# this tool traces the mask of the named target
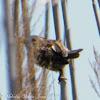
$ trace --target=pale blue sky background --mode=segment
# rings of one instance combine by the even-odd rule
[[[92,87],[89,76],[95,78],[91,67],[89,63],[89,59],[90,61],[94,61],[93,47],[93,45],[100,54],[100,43],[99,36],[96,23],[94,14],[92,6],[92,0],[68,0],[68,13],[69,27],[71,32],[72,46],[73,49],[83,48],[84,50],[81,54],[79,59],[75,59],[76,77],[77,86],[78,100],[98,100],[100,99],[95,92]],[[33,19],[35,19],[31,21],[36,22],[38,18],[39,17],[35,17],[41,15],[40,19],[38,20],[38,24],[36,24],[36,26],[31,28],[32,30],[32,34],[34,34],[38,35],[44,27],[44,21],[45,3],[43,3],[43,0],[39,1],[40,0],[37,0],[38,2],[35,8],[35,11],[33,15]],[[4,37],[2,37],[2,32],[0,32],[0,67],[2,66],[2,68],[0,68],[0,77],[1,82],[0,83],[0,92],[1,94],[1,90],[5,95],[5,91],[7,87],[5,83],[6,83],[5,81],[6,79],[4,75],[5,67],[6,66],[4,62],[6,61],[6,58],[4,57],[2,58],[6,52],[5,50],[5,46],[3,45],[3,41],[5,44]],[[58,79],[59,73],[51,72],[51,76],[50,78],[52,81],[52,75],[55,76],[54,79],[55,90],[56,100],[61,100],[59,99],[60,91],[60,86],[58,83]],[[49,23],[50,29],[49,28],[50,39],[55,39],[54,33],[54,29],[52,12],[52,8],[50,8],[50,19]],[[70,67],[66,66],[66,73],[68,88],[68,92],[69,100],[72,100],[71,93],[70,77],[69,72],[69,68]],[[61,31],[63,35],[64,29],[63,31],[62,13],[61,14],[60,12],[61,26]],[[2,12],[0,7],[0,17],[2,14]],[[52,89],[51,94],[55,92]],[[52,100],[54,99],[54,96],[52,94]],[[100,10],[98,7],[98,12],[100,12]],[[35,23],[31,23],[32,26]],[[3,5],[0,5],[1,8],[2,6]],[[1,85],[2,83],[3,85],[3,86]],[[0,2],[1,4],[1,0]],[[59,11],[61,12],[61,10]],[[1,22],[0,24],[1,26]],[[44,14],[41,14],[42,13]]]

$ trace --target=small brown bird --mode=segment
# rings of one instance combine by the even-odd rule
[[[69,49],[65,48],[65,47],[60,41],[54,40],[48,40],[38,36],[31,36],[33,46],[34,60],[35,64],[36,64],[47,69],[54,71],[58,71],[60,72],[59,81],[60,81],[62,77],[63,80],[62,71],[62,70],[66,64],[69,64],[69,60],[71,59],[78,58],[79,56],[79,52],[80,52],[84,49],[80,49],[71,51]]]

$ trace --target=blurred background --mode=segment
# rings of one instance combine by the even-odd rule
[[[70,0],[8,0],[0,0],[0,100],[95,100],[99,100],[100,98],[100,42],[100,0],[74,0],[76,1]],[[59,73],[57,72],[50,71],[44,68],[42,68],[34,64],[33,55],[32,50],[33,52],[30,35],[36,35],[47,39],[58,40],[62,40],[62,43],[71,50],[82,48],[84,50],[80,54],[79,59],[71,60],[69,65],[65,65],[64,74],[67,79],[65,82],[58,83],[58,79]]]

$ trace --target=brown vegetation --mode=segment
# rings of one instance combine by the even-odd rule
[[[90,81],[91,83],[93,88],[99,97],[100,97],[100,90],[99,92],[100,88],[100,53],[99,55],[95,49],[94,47],[94,52],[95,60],[92,64],[90,61],[90,64],[93,70],[96,80],[96,82],[91,78],[90,77]],[[95,83],[96,83],[96,84],[95,85]],[[97,89],[97,87],[98,87],[98,88]]]

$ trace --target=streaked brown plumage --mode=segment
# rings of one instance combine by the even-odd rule
[[[31,36],[32,40],[33,47],[34,51],[33,50],[34,56],[34,62],[38,65],[42,67],[46,68],[53,71],[59,71],[60,73],[60,75],[59,80],[62,75],[62,68],[67,64],[68,64],[70,59],[78,58],[79,56],[79,52],[80,52],[84,49],[80,49],[71,51],[66,48],[65,47],[61,42],[54,40],[48,40],[38,36]]]

